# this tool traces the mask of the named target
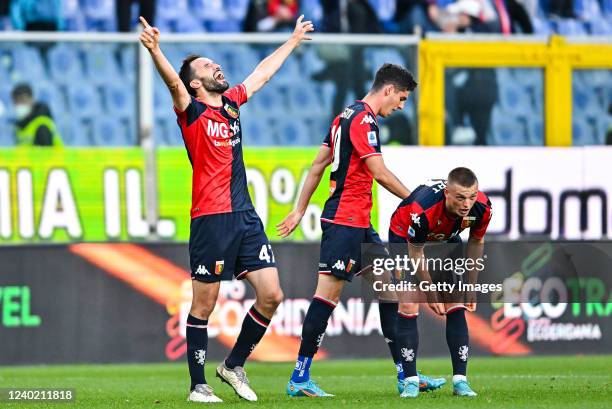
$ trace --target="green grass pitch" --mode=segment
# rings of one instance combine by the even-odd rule
[[[612,408],[612,355],[604,356],[569,356],[513,358],[471,358],[469,366],[469,378],[472,386],[480,395],[475,398],[454,398],[449,383],[438,391],[422,394],[415,400],[400,399],[396,390],[395,369],[389,360],[343,360],[314,362],[312,369],[313,376],[328,392],[336,394],[335,398],[320,399],[290,398],[285,395],[285,386],[292,369],[291,363],[248,363],[246,367],[252,386],[259,396],[259,403],[242,402],[227,385],[222,384],[214,376],[215,363],[207,363],[207,379],[224,402],[216,407],[307,408],[415,408],[505,408]],[[197,407],[201,404],[187,403],[188,376],[186,363],[165,364],[85,365],[28,367],[0,367],[0,388],[48,388],[53,387],[74,388],[76,392],[76,403],[14,403],[0,402],[1,408],[133,408]],[[418,366],[429,375],[445,376],[450,381],[450,359],[421,359]]]

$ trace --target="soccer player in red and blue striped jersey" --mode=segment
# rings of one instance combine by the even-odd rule
[[[408,244],[408,252],[411,260],[424,259],[424,246],[426,242],[462,243],[459,234],[466,229],[470,229],[470,234],[467,246],[467,258],[475,260],[482,256],[484,237],[492,215],[490,201],[484,193],[478,189],[478,181],[475,174],[469,168],[459,167],[450,172],[447,180],[437,180],[417,187],[409,196],[401,202],[391,218],[389,233],[389,243]],[[432,292],[427,293],[429,306],[438,314],[446,316],[446,337],[452,362],[454,394],[462,396],[477,396],[466,381],[469,346],[469,336],[465,310],[475,311],[476,303],[459,290],[453,294]],[[419,303],[402,301],[399,306],[396,332],[397,336],[397,347],[402,353],[403,370],[407,380],[402,397],[416,397],[419,391],[416,364],[419,339],[417,325]],[[417,274],[422,281],[432,282],[431,274],[422,263]],[[451,272],[442,276],[444,281],[457,282],[464,280]]]
[[[299,16],[291,38],[262,61],[242,83],[230,88],[220,65],[208,58],[195,55],[187,56],[178,75],[159,48],[159,29],[150,26],[141,16],[143,30],[139,39],[148,50],[160,75],[166,84],[172,97],[178,122],[193,170],[190,239],[189,246],[193,294],[192,306],[187,321],[187,357],[191,381],[189,400],[200,402],[222,402],[206,382],[204,372],[208,340],[207,330],[208,320],[217,300],[221,280],[246,279],[254,288],[257,300],[245,317],[240,334],[230,354],[217,369],[217,376],[232,386],[240,397],[250,401],[258,400],[250,386],[243,367],[248,356],[263,336],[282,297],[274,256],[262,223],[255,211],[248,193],[242,150],[243,137],[240,121],[240,107],[272,77],[295,48],[304,40],[309,40],[308,33],[314,30],[312,23]]]

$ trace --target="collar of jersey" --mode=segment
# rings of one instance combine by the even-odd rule
[[[364,104],[364,107],[365,105],[367,111],[372,115],[373,115],[377,125],[378,125],[377,115],[375,115],[371,107],[365,101],[361,100],[356,100],[356,102]]]

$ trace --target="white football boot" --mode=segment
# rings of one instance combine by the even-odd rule
[[[238,395],[240,397],[248,401],[257,401],[257,396],[253,390],[251,389],[243,367],[238,366],[233,369],[226,368],[224,361],[217,367],[216,376],[221,379],[221,381],[230,385]]]
[[[207,384],[197,384],[194,389],[188,396],[187,401],[203,403],[219,403],[224,402],[214,394],[212,387]]]

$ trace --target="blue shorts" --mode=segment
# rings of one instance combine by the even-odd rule
[[[319,274],[332,275],[339,279],[349,281],[372,263],[372,259],[376,257],[387,257],[388,253],[379,236],[372,226],[368,228],[362,228],[342,225],[321,221],[322,234],[319,267]]]
[[[238,279],[244,279],[247,273],[267,267],[275,267],[275,261],[271,246],[265,233],[263,224],[254,209],[243,211],[200,216],[191,221],[189,247],[191,274],[192,279],[204,282],[215,282],[223,280],[230,280],[234,277]]]

